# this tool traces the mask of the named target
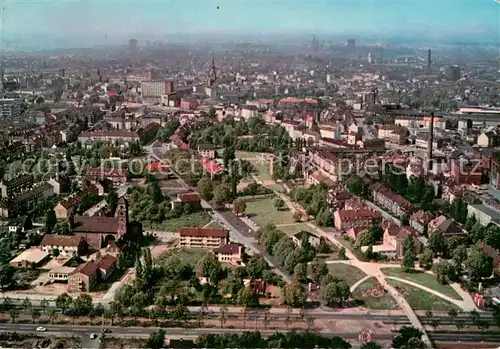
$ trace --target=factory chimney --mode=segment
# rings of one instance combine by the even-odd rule
[[[431,112],[430,117],[429,131],[428,144],[427,164],[427,169],[429,173],[432,169],[432,165],[433,147],[433,142],[434,136],[433,138],[434,118],[434,112]]]
[[[428,52],[427,67],[428,72],[430,73],[431,71],[431,49],[429,49]]]

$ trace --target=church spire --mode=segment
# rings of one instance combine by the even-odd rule
[[[210,74],[210,86],[212,86],[215,82],[217,78],[216,72],[216,68],[215,63],[214,53],[212,51],[212,60]]]

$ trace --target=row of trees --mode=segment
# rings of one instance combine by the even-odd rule
[[[333,220],[327,199],[328,193],[328,187],[322,183],[322,184],[310,186],[309,188],[299,188],[291,192],[290,196],[295,201],[301,204],[306,209],[307,213],[316,217],[316,222],[321,226],[333,226]]]

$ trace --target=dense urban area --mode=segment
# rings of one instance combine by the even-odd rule
[[[366,44],[347,37],[339,44],[317,36],[299,45],[271,45],[239,42],[209,45],[150,43],[130,38],[128,45],[102,48],[9,52],[2,55],[0,141],[0,346],[22,348],[365,348],[497,348],[500,344],[500,66],[498,50],[479,45],[416,47],[406,45]]]

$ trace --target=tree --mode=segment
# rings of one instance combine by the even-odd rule
[[[244,287],[238,292],[237,301],[238,304],[245,307],[246,308],[254,308],[258,307],[259,303],[258,296],[248,287]]]
[[[416,254],[414,241],[412,236],[410,235],[409,234],[405,241],[404,246],[402,264],[403,269],[404,268],[405,272],[410,272],[414,267],[414,262],[416,258]]]
[[[479,330],[480,328],[481,332],[482,333],[490,327],[489,322],[484,320],[478,320],[476,324]]]
[[[27,214],[24,219],[23,224],[23,230],[26,231],[27,231],[33,228],[33,226],[31,214]]]
[[[303,286],[295,280],[285,286],[283,290],[283,299],[285,303],[289,306],[298,307],[302,307],[305,305],[307,298],[307,294]]]
[[[300,263],[296,265],[294,269],[294,275],[297,279],[298,281],[303,282],[307,282],[307,264],[303,263]]]
[[[57,319],[58,315],[57,311],[55,310],[51,310],[49,313],[49,318],[52,324],[53,324],[56,319]]]
[[[143,347],[145,349],[162,349],[165,343],[165,338],[166,332],[162,329],[159,330],[151,334],[144,344]]]
[[[32,309],[31,313],[32,319],[32,323],[34,324],[37,319],[41,317],[41,313],[39,309]]]
[[[324,287],[322,289],[322,295],[323,299],[327,301],[328,306],[332,307],[335,306],[342,306],[343,302],[349,298],[350,294],[350,289],[347,283],[343,280],[335,280],[337,281],[330,282]]]
[[[214,199],[217,205],[222,205],[226,203],[231,201],[232,195],[232,191],[230,187],[224,184],[219,184],[214,190]]]
[[[467,258],[468,256],[467,247],[463,245],[458,245],[452,252],[452,261],[455,268],[459,274],[460,274],[463,268],[463,264]]]
[[[234,147],[231,146],[224,149],[223,154],[223,163],[225,168],[229,168],[228,167],[235,158],[235,151]]]
[[[233,211],[236,215],[240,215],[241,213],[245,212],[246,208],[246,203],[242,198],[238,198],[233,201]]]
[[[49,305],[49,301],[45,299],[43,299],[40,301],[40,305],[42,308],[44,313],[45,311],[46,313],[46,309]]]
[[[216,283],[218,280],[221,271],[221,267],[220,263],[213,254],[205,254],[198,262],[196,268],[197,274],[204,277],[208,277],[212,283]]]
[[[453,266],[447,261],[442,261],[433,265],[432,270],[433,272],[436,276],[437,281],[442,284],[445,284],[456,279],[456,272]]]
[[[471,248],[467,258],[464,263],[467,272],[469,276],[472,280],[479,280],[484,277],[488,277],[492,275],[493,269],[493,262],[492,258],[484,254],[482,250],[475,246]]]
[[[423,333],[416,328],[404,326],[399,329],[399,334],[393,338],[392,343],[392,348],[410,348],[414,349],[425,348],[421,340]]]
[[[454,320],[458,315],[457,309],[453,308],[448,311],[448,315],[450,316],[450,322],[453,322]]]
[[[356,239],[354,246],[355,249],[359,249],[364,246],[369,246],[375,244],[376,242],[373,235],[370,231],[364,231],[360,233]]]
[[[470,311],[469,315],[472,321],[472,323],[476,325],[477,323],[480,319],[480,315],[478,311],[474,309],[471,311]]]
[[[56,307],[60,308],[63,314],[65,313],[66,309],[68,309],[71,305],[73,301],[72,297],[67,294],[68,293],[65,293],[58,295],[55,301]]]
[[[11,286],[15,281],[14,277],[15,273],[15,268],[13,267],[9,264],[2,264],[4,265],[0,265],[0,289],[4,289],[7,287]]]
[[[261,258],[254,258],[249,261],[246,266],[245,269],[249,276],[253,278],[253,279],[257,279],[262,277],[264,271],[268,269],[269,267],[265,259]]]
[[[433,251],[435,255],[444,255],[446,252],[447,248],[443,234],[441,231],[433,231],[429,237],[428,242],[428,247],[429,247],[431,251]]]
[[[116,211],[118,200],[118,196],[115,190],[112,189],[108,194],[106,197],[106,201],[109,208],[109,211],[113,213]]]
[[[419,262],[420,266],[427,270],[429,270],[432,268],[433,260],[433,256],[434,254],[430,249],[426,248],[423,253],[420,254],[419,258]]]
[[[227,306],[223,305],[222,305],[219,310],[220,312],[220,327],[223,328],[223,326],[226,322],[227,318],[226,315],[228,311],[228,310]]]
[[[49,209],[46,213],[45,225],[45,229],[46,233],[50,234],[57,221],[57,218],[54,210],[53,209]]]
[[[274,206],[278,211],[282,209],[285,204],[285,203],[281,198],[277,197],[274,201]]]
[[[32,305],[31,301],[26,297],[23,301],[22,304],[23,311],[25,311],[25,312],[29,309],[31,309]]]
[[[455,325],[456,325],[458,332],[460,332],[465,326],[465,321],[463,320],[457,320]]]
[[[363,343],[360,347],[360,349],[382,349],[383,347],[377,343],[372,341],[365,343]]]
[[[9,314],[12,320],[12,323],[15,323],[15,319],[19,316],[19,311],[16,309],[14,308],[9,311]]]
[[[80,315],[85,316],[89,314],[92,309],[93,305],[92,304],[92,299],[90,295],[86,294],[81,294],[73,300],[73,307],[76,312]],[[57,298],[56,300],[56,305],[57,303]]]

